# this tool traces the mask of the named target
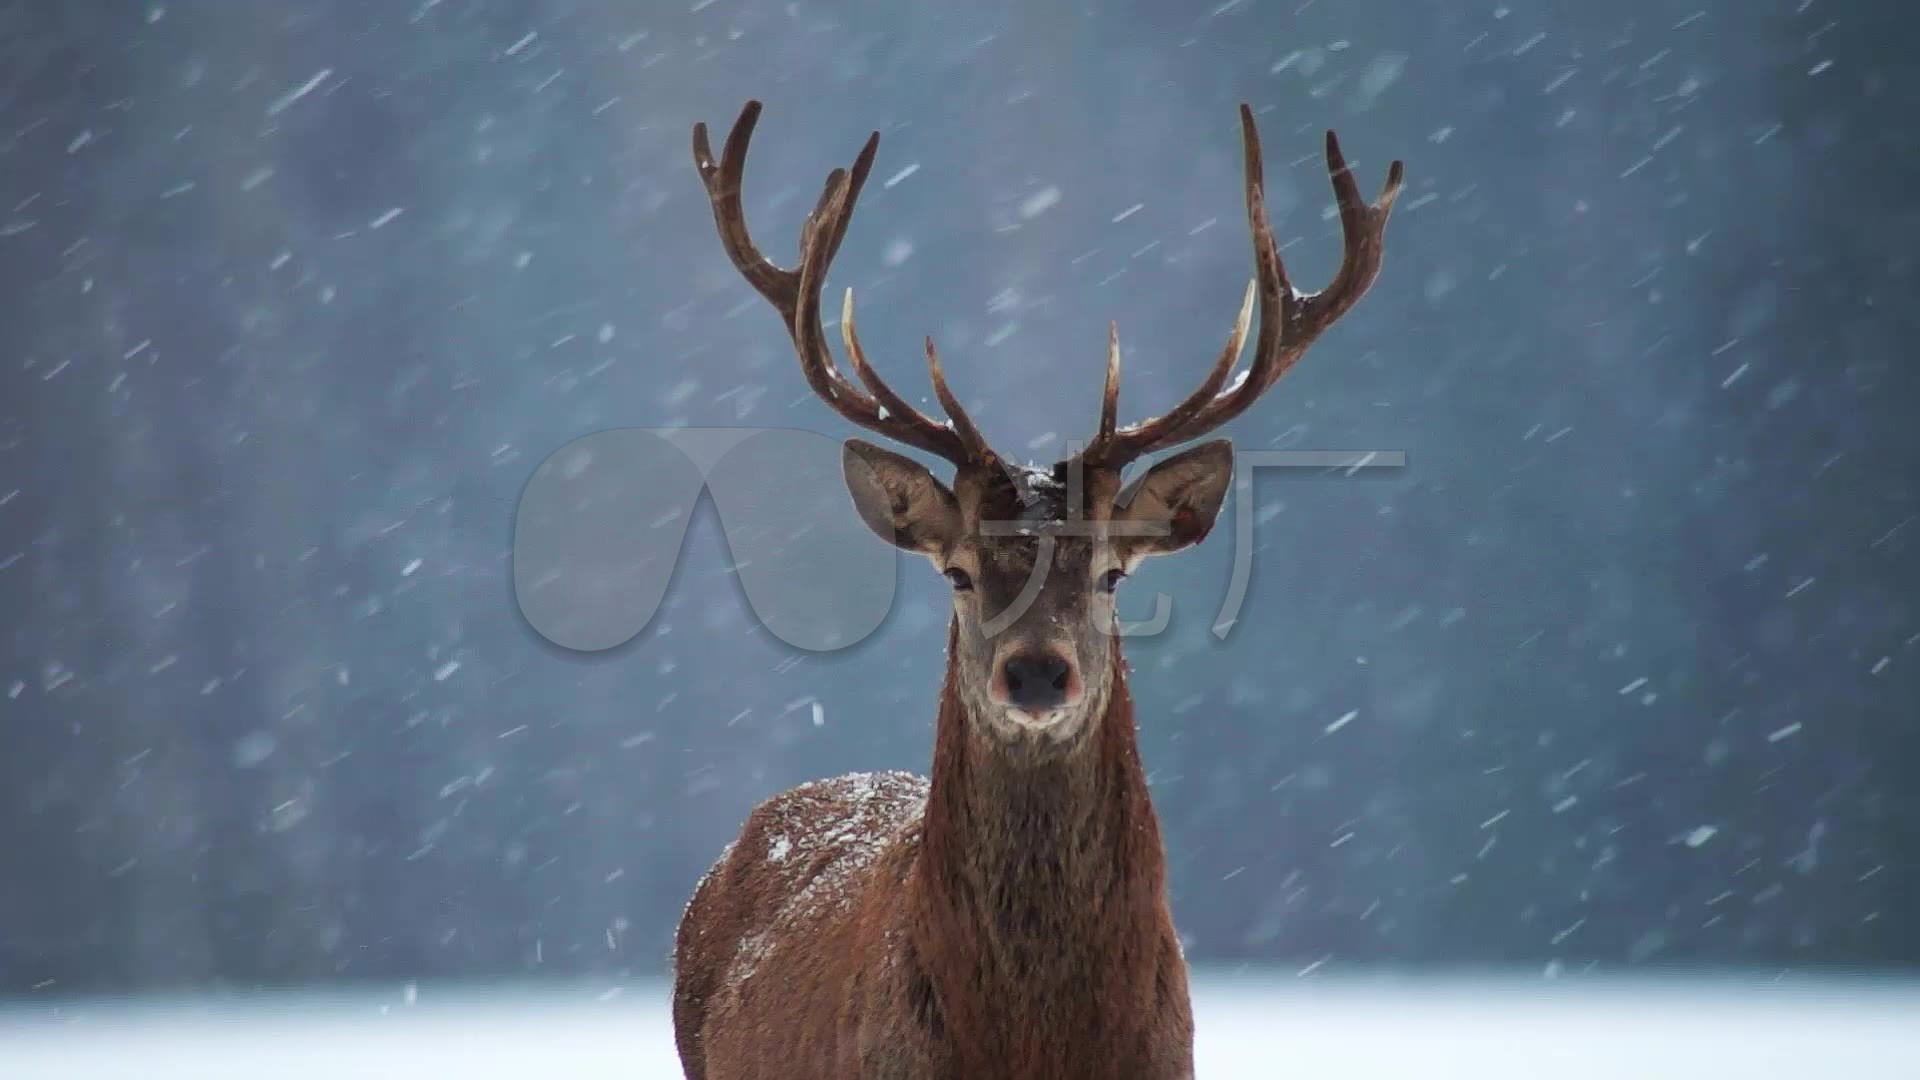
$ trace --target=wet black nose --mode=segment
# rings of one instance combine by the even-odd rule
[[[1003,672],[1009,702],[1019,708],[1031,711],[1040,711],[1059,707],[1066,702],[1071,682],[1072,668],[1065,659],[1053,652],[1015,655],[1004,663]]]

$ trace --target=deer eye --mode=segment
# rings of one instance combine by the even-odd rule
[[[1098,586],[1101,592],[1109,593],[1114,592],[1120,581],[1127,576],[1125,571],[1115,567],[1105,572],[1100,579]]]
[[[949,567],[944,572],[945,576],[951,583],[955,591],[971,591],[974,586],[971,578],[966,571],[957,567]]]

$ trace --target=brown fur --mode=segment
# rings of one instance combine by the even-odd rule
[[[1165,459],[1121,490],[1124,466],[1148,453],[1196,440],[1248,409],[1368,289],[1379,272],[1385,224],[1404,177],[1396,160],[1380,198],[1366,205],[1331,131],[1325,147],[1347,250],[1332,286],[1304,297],[1290,285],[1265,215],[1260,145],[1250,105],[1241,104],[1247,204],[1257,270],[1225,348],[1200,387],[1160,418],[1117,428],[1120,352],[1112,327],[1098,432],[1077,456],[1048,470],[1012,465],[991,450],[948,386],[931,339],[926,344],[929,374],[948,421],[937,423],[884,384],[858,347],[849,290],[840,324],[857,387],[838,371],[819,321],[820,290],[878,150],[877,131],[848,170],[834,170],[802,233],[800,267],[774,267],[750,239],[740,197],[747,147],[762,106],[748,102],[715,162],[704,123],[694,128],[694,157],[726,252],[749,283],[781,313],[813,392],[851,422],[954,464],[952,489],[910,459],[857,439],[845,444],[844,468],[857,513],[884,541],[928,557],[955,586],[931,782],[896,773],[807,784],[763,803],[696,890],[677,935],[674,1022],[683,1065],[690,1080],[846,1078],[1169,1080],[1192,1077],[1192,1025],[1183,960],[1165,898],[1165,858],[1137,750],[1112,589],[1141,559],[1186,548],[1209,534],[1232,476],[1231,445],[1218,439]],[[1254,358],[1239,380],[1231,380],[1258,298],[1261,329]]]
[[[804,785],[763,803],[697,889],[678,930],[673,1008],[677,1042],[688,1080],[746,1080],[750,1078],[901,1080],[1173,1080],[1192,1076],[1192,1024],[1184,962],[1165,897],[1165,856],[1138,753],[1132,707],[1116,637],[1105,711],[1088,741],[1066,754],[1026,755],[983,732],[963,703],[951,665],[942,692],[931,782],[897,772]]]

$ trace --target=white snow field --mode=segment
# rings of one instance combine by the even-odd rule
[[[1654,978],[1495,976],[1472,979],[1327,975],[1309,977],[1195,974],[1198,1080],[1362,1080],[1409,1077],[1538,1080],[1761,1078],[1920,1078],[1920,982],[1742,975]],[[0,1078],[7,1080],[379,1080],[385,1078],[668,1080],[679,1077],[663,982],[553,989],[398,988],[349,994],[278,993],[236,997],[48,1002],[0,1011]]]

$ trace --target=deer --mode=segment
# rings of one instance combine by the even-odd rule
[[[1193,1077],[1194,1026],[1184,951],[1170,911],[1165,851],[1139,748],[1115,590],[1143,560],[1184,550],[1209,535],[1232,482],[1231,441],[1196,441],[1247,411],[1371,287],[1381,268],[1385,225],[1404,178],[1396,159],[1379,198],[1364,202],[1333,131],[1324,146],[1345,244],[1341,265],[1327,289],[1303,295],[1292,286],[1266,215],[1261,146],[1252,108],[1240,105],[1245,200],[1256,266],[1224,348],[1195,391],[1157,418],[1117,425],[1120,355],[1117,325],[1111,323],[1098,425],[1085,445],[1049,468],[1023,464],[990,448],[950,387],[931,337],[924,347],[933,392],[948,419],[936,421],[893,390],[867,361],[846,290],[838,329],[855,384],[838,367],[821,323],[820,294],[879,149],[876,130],[848,169],[834,169],[802,227],[797,265],[772,264],[751,239],[741,202],[744,161],[763,106],[747,102],[715,161],[704,122],[693,127],[693,155],[727,257],[782,318],[811,391],[851,424],[952,465],[951,484],[911,457],[858,438],[843,443],[843,475],[856,514],[883,541],[930,561],[951,584],[952,607],[928,778],[902,772],[854,774],[803,784],[760,803],[694,890],[674,937],[672,1011],[676,1046],[687,1079],[1170,1080]],[[1253,359],[1235,379],[1257,301],[1259,320]],[[1192,443],[1127,480],[1122,473],[1145,456]]]

